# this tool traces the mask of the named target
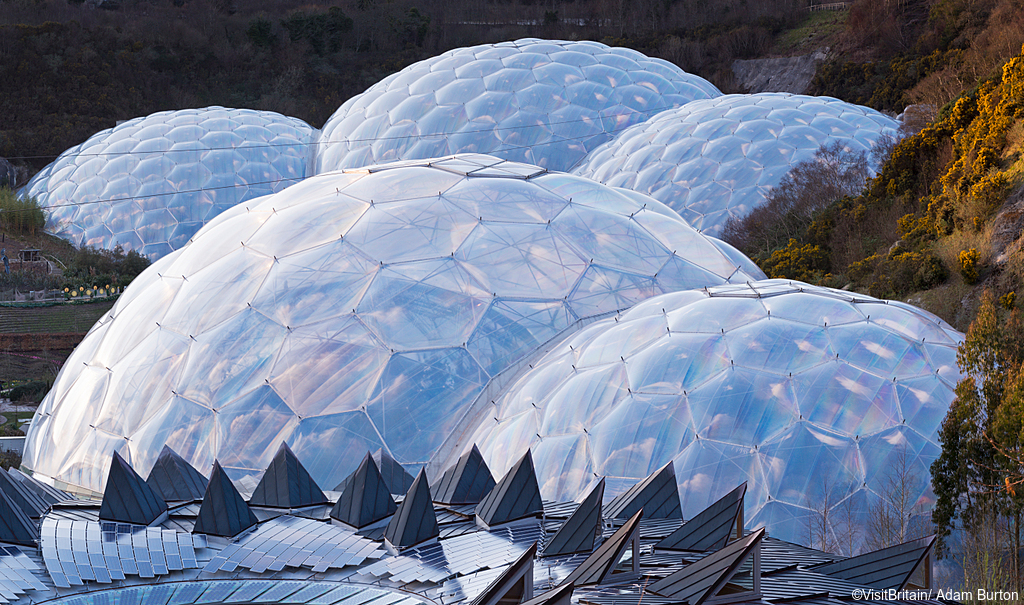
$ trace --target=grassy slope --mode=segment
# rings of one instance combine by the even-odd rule
[[[94,303],[60,304],[48,306],[0,306],[0,333],[11,334],[38,333],[86,333],[113,305],[115,301],[103,301]]]

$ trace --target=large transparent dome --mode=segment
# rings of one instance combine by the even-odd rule
[[[475,441],[496,474],[503,473],[527,448],[531,448],[546,500],[577,497],[596,476],[608,476],[610,495],[627,488],[669,461],[674,461],[685,517],[689,519],[745,480],[748,527],[766,526],[774,537],[804,542],[808,515],[827,505],[834,523],[849,510],[860,524],[879,494],[889,493],[891,470],[906,467],[910,502],[927,510],[935,499],[929,487],[929,466],[939,453],[936,432],[952,400],[957,379],[956,346],[963,336],[935,316],[901,303],[779,279],[656,296],[614,318],[602,320],[560,343],[498,397],[486,420],[452,452],[456,456]]]
[[[165,257],[139,276],[72,354],[37,413],[26,443],[25,465],[35,472],[99,492],[113,451],[118,451],[145,474],[166,443],[206,474],[216,457],[234,479],[263,471],[281,440],[287,441],[321,486],[334,486],[359,464],[366,451],[383,447],[400,462],[414,465],[428,462],[478,399],[501,383],[497,376],[537,347],[588,318],[628,307],[654,294],[763,277],[755,265],[726,244],[698,234],[670,210],[647,196],[615,190],[582,178],[482,156],[457,157],[312,177],[278,194],[243,203],[219,216],[182,249]]]
[[[526,162],[554,170],[568,170],[592,150],[628,126],[641,122],[657,113],[693,101],[722,95],[712,84],[669,63],[629,49],[609,47],[600,43],[526,39],[457,49],[407,67],[345,102],[325,124],[318,145],[317,173],[387,161],[429,158],[454,153],[486,153],[510,160]]]
[[[137,118],[98,133],[80,145],[69,149],[35,176],[21,192],[36,197],[47,214],[46,230],[77,244],[112,249],[119,244],[124,250],[135,250],[154,260],[180,247],[208,221],[241,201],[280,191],[306,177],[316,131],[301,120],[266,111],[213,107],[162,112]]]
[[[623,187],[651,195],[679,212],[693,226],[711,235],[718,235],[730,217],[741,218],[766,199],[768,191],[779,183],[795,164],[812,159],[821,146],[840,141],[849,152],[869,152],[882,135],[896,136],[898,122],[874,110],[832,98],[776,93],[728,95],[712,99],[695,101],[679,108],[662,113],[645,122],[631,127],[586,157],[574,173],[615,187]]]

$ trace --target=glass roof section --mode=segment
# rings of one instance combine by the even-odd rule
[[[588,41],[521,40],[456,49],[410,66],[346,101],[324,125],[317,151],[317,173],[396,160],[429,158],[455,153],[485,153],[554,170],[568,170],[590,152],[623,129],[643,121],[664,110],[680,106],[692,100],[713,98],[722,95],[712,84],[661,59],[648,57],[636,51]]]
[[[366,452],[382,448],[402,464],[425,465],[453,431],[468,421],[490,381],[526,355],[586,319],[624,309],[654,294],[761,279],[758,267],[723,242],[697,233],[667,207],[649,197],[624,193],[587,180],[476,154],[395,166],[385,165],[312,177],[277,194],[239,204],[220,215],[183,248],[160,260],[139,276],[76,349],[39,411],[28,437],[24,464],[37,473],[97,492],[101,491],[112,450],[148,474],[165,443],[205,475],[217,458],[232,480],[258,476],[285,440],[320,486],[335,486],[356,468]],[[501,176],[477,176],[484,167]]]
[[[77,245],[109,249],[120,246],[125,250],[136,250],[153,261],[184,245],[203,225],[228,208],[240,202],[279,191],[307,177],[307,163],[317,131],[299,119],[265,111],[212,107],[161,112],[136,118],[95,134],[83,143],[68,150],[37,174],[19,193],[36,197],[47,216],[46,230]]]
[[[869,152],[882,136],[895,136],[900,123],[876,111],[829,97],[815,97],[785,93],[731,94],[716,98],[696,100],[677,109],[671,109],[623,131],[612,140],[590,153],[573,172],[615,187],[622,187],[651,195],[679,212],[691,225],[711,235],[718,235],[730,217],[741,218],[766,199],[768,193],[798,163],[810,160],[821,146],[839,141],[848,152]]]
[[[797,522],[827,500],[834,508],[850,501],[860,516],[884,489],[884,475],[903,450],[910,471],[922,479],[913,485],[913,502],[926,508],[932,504],[928,467],[938,454],[937,432],[959,376],[941,371],[946,359],[935,351],[954,354],[962,336],[930,313],[856,294],[781,280],[764,281],[655,296],[614,317],[593,324],[557,345],[503,392],[488,419],[456,446],[454,457],[476,442],[495,474],[504,472],[528,447],[532,449],[544,497],[557,501],[581,496],[595,475],[609,478],[609,495],[673,461],[683,500],[683,516],[688,519],[746,480],[746,516],[751,526],[766,525],[773,536],[799,542],[805,525]]]

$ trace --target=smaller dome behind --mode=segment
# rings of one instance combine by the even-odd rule
[[[717,237],[730,217],[742,218],[767,198],[768,193],[796,164],[812,159],[822,146],[839,141],[847,151],[868,153],[882,136],[896,136],[899,123],[877,111],[831,98],[780,93],[742,94],[695,101],[628,128],[611,141],[590,153],[573,173],[616,187],[623,187],[653,196],[679,212],[692,226]]]
[[[455,153],[481,153],[561,171],[569,170],[591,151],[622,130],[660,112],[695,100],[722,96],[711,83],[668,62],[627,48],[610,47],[594,41],[521,40],[460,48],[414,64],[380,82],[345,102],[325,124],[318,144],[317,173],[397,160],[430,158]]]
[[[306,177],[317,131],[303,121],[272,112],[212,107],[161,112],[129,121],[95,134],[82,144],[67,150],[40,172],[19,193],[36,197],[47,215],[46,230],[77,245],[109,249],[135,250],[153,261],[184,245],[201,227],[223,211],[246,200],[280,191]]]

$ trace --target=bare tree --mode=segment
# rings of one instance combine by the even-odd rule
[[[854,555],[860,541],[860,525],[857,521],[851,494],[842,499],[836,496],[836,486],[833,477],[824,473],[820,478],[821,496],[811,507],[811,511],[807,518],[807,542],[812,548],[844,556]]]
[[[820,147],[812,159],[797,163],[775,188],[770,191],[765,202],[755,208],[743,219],[730,219],[724,228],[722,238],[749,254],[758,251],[769,251],[785,246],[789,239],[802,237],[815,215],[841,198],[858,193],[864,186],[869,174],[866,153],[846,151],[840,141]]]
[[[905,443],[896,450],[895,458],[880,483],[880,493],[877,500],[869,509],[866,543],[870,550],[876,550],[914,540],[934,533],[929,516],[917,504],[924,479],[913,466]]]

